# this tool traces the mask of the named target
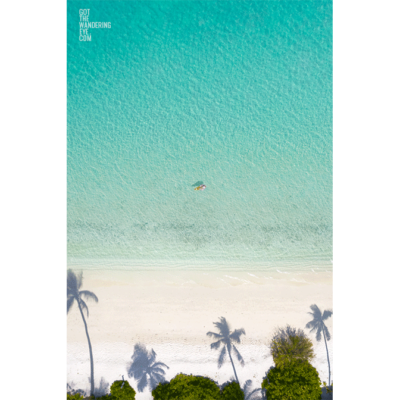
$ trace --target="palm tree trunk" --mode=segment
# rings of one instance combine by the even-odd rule
[[[330,385],[330,366],[329,355],[328,350],[327,343],[325,335],[325,332],[323,328],[324,341],[325,341],[327,356],[328,363],[329,377],[329,387]]]
[[[228,346],[228,352],[233,368],[237,383],[239,384],[239,382],[236,371],[234,365],[233,360],[231,356],[230,348]]]
[[[90,395],[93,395],[94,393],[94,372],[93,357],[91,344],[88,332],[87,325],[85,320],[84,315],[81,308],[80,302],[78,300],[78,304],[79,308],[84,324],[87,338],[88,342],[90,355],[91,375],[91,384]]]

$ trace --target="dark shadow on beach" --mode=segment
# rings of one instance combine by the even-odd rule
[[[221,368],[222,365],[227,358],[228,354],[232,366],[235,377],[236,382],[240,383],[237,375],[235,366],[233,360],[232,353],[243,367],[244,365],[244,361],[241,355],[234,344],[235,343],[240,344],[240,336],[245,335],[245,331],[243,328],[232,331],[228,323],[224,317],[220,317],[220,322],[214,322],[215,327],[218,329],[218,332],[207,332],[207,336],[210,336],[217,341],[211,344],[211,349],[218,350],[221,346],[221,349],[218,360],[218,368]]]
[[[247,380],[244,385],[243,389],[245,396],[245,400],[262,400],[266,399],[265,394],[265,390],[261,388],[253,388],[252,381],[253,380]]]
[[[322,393],[321,400],[332,400],[333,398],[333,394],[327,392],[327,388],[323,387],[322,389]]]
[[[95,386],[94,391],[95,398],[100,397],[101,397],[108,394],[109,392],[109,387],[110,385],[105,380],[102,376],[99,385],[100,386]],[[89,380],[90,382],[90,379]]]
[[[310,333],[315,333],[317,342],[321,341],[322,336],[324,339],[326,350],[328,366],[329,375],[328,386],[332,385],[331,384],[331,371],[330,366],[329,353],[327,343],[331,338],[331,335],[327,327],[324,322],[326,320],[332,316],[333,312],[332,310],[325,310],[322,312],[317,305],[314,304],[310,306],[312,312],[307,313],[314,318],[306,324],[306,328],[310,329]]]
[[[134,377],[137,383],[138,392],[143,392],[147,386],[152,391],[157,386],[159,382],[165,382],[165,373],[164,368],[170,369],[167,365],[161,362],[156,362],[156,354],[153,349],[147,350],[145,345],[139,343],[134,345],[134,352],[131,357],[132,361],[128,366],[128,377]]]
[[[80,389],[75,389],[75,383],[73,382],[69,382],[71,383],[67,383],[67,394],[73,395],[77,394],[81,394],[84,398],[86,396],[86,392],[84,390]]]
[[[89,310],[87,305],[84,300],[92,300],[98,303],[98,298],[94,293],[87,290],[80,290],[82,285],[83,279],[83,272],[77,273],[77,274],[70,269],[68,269],[67,274],[67,315],[72,307],[74,303],[77,303],[83,322],[85,329],[89,347],[90,365],[90,395],[94,394],[94,366],[92,348],[87,326],[86,320],[84,316],[84,310],[89,318]]]
[[[109,387],[110,385],[105,380],[103,376],[100,381],[99,385],[94,387],[94,393],[95,398],[98,398],[108,394],[109,392]],[[73,382],[69,382],[71,383],[67,383],[67,393],[73,395],[80,393],[85,399],[89,399],[91,397],[84,397],[89,395],[88,394],[85,390],[81,389],[75,389],[75,383]],[[91,380],[92,379],[88,378],[89,382],[89,384],[91,384]]]

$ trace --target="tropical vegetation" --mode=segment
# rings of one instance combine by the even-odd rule
[[[136,393],[134,389],[130,386],[129,382],[125,380],[117,380],[112,384],[110,389],[111,395],[112,396],[104,396],[104,399],[115,400],[134,400],[135,398]]]
[[[297,400],[301,399],[314,400],[320,400],[322,392],[321,385],[317,370],[307,361],[299,360],[295,360],[286,363],[278,367],[271,367],[266,377],[262,383],[262,388],[266,390],[266,395],[268,400]]]
[[[224,386],[221,392],[220,399],[223,400],[245,400],[245,395],[244,391],[240,388],[240,386],[237,382],[233,381]]]
[[[240,385],[233,360],[234,355],[242,366],[245,362],[235,346],[245,332],[243,328],[232,330],[224,317],[220,317],[219,322],[213,322],[219,331],[206,333],[217,341],[211,344],[211,349],[220,349],[218,360],[218,369],[222,366],[228,355],[235,375],[231,380],[222,386],[208,377],[188,375],[181,373],[177,375],[169,382],[165,382],[165,369],[170,367],[156,359],[157,355],[153,349],[147,349],[145,345],[139,343],[135,345],[131,363],[127,366],[128,376],[135,379],[138,391],[142,392],[149,387],[155,400],[263,400],[267,396],[268,400],[315,400],[320,399],[322,391],[320,378],[317,371],[309,362],[315,357],[311,340],[304,334],[303,330],[290,327],[277,328],[270,342],[270,348],[275,366],[270,368],[260,387],[252,388],[252,380],[247,380],[242,388]],[[88,341],[91,361],[91,375],[89,380],[91,384],[90,398],[84,398],[84,390],[74,390],[74,383],[67,384],[67,400],[95,399],[100,400],[134,400],[136,393],[127,380],[115,381],[110,388],[111,393],[107,395],[109,384],[102,379],[99,387],[94,388],[93,367],[93,359],[90,340],[84,313],[89,314],[87,306],[83,299],[99,301],[94,293],[80,289],[82,285],[82,273],[77,274],[68,269],[67,288],[67,313],[76,301],[83,320]],[[306,326],[312,332],[316,332],[317,341],[324,337],[328,360],[328,365],[330,369],[327,342],[331,337],[324,321],[332,315],[332,311],[326,310],[322,313],[316,305],[311,306],[313,318]],[[333,387],[329,380],[329,385],[324,382],[324,391],[333,394]]]
[[[67,400],[84,400],[88,399],[95,400],[135,400],[136,391],[130,386],[129,381],[123,380],[116,380],[111,386],[110,390],[110,394],[106,394],[102,396],[98,396],[92,395],[88,398],[84,398],[80,393],[72,394],[67,394]]]
[[[220,389],[217,383],[207,377],[179,374],[168,383],[160,383],[152,392],[154,400],[220,400]]]
[[[270,348],[273,359],[276,366],[281,366],[289,362],[297,360],[302,361],[311,361],[315,356],[313,349],[313,345],[311,341],[304,333],[305,332],[300,329],[293,328],[288,325],[284,328],[277,328],[270,343]]]
[[[81,400],[85,398],[79,393],[71,394],[67,393],[67,400]]]

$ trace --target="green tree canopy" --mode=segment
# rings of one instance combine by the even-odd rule
[[[270,369],[262,384],[262,388],[266,390],[267,400],[320,400],[322,392],[321,385],[317,370],[307,361],[295,360],[284,364],[279,367],[274,367]]]
[[[234,381],[226,385],[221,392],[221,397],[220,395],[221,400],[245,400],[245,395],[243,391],[240,387],[239,383],[238,383]]]
[[[118,380],[113,382],[110,389],[111,394],[110,398],[113,400],[134,400],[135,398],[136,393],[134,389],[130,386],[129,382],[125,380]]]
[[[154,400],[220,400],[220,388],[215,382],[210,379],[205,377],[188,375],[183,374],[179,374],[168,383],[160,383],[152,392]]]
[[[311,341],[304,333],[301,329],[292,328],[288,325],[284,328],[277,328],[270,343],[270,348],[273,359],[276,366],[282,366],[283,364],[297,360],[302,361],[311,361],[315,356],[313,349],[313,345]]]
[[[79,393],[71,394],[67,393],[67,400],[82,400],[85,398]]]

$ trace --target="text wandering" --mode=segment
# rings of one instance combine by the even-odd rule
[[[91,41],[92,37],[89,29],[100,29],[102,28],[111,29],[111,22],[90,22],[89,19],[90,13],[90,9],[80,9],[79,12],[80,19],[79,24],[79,41]]]

